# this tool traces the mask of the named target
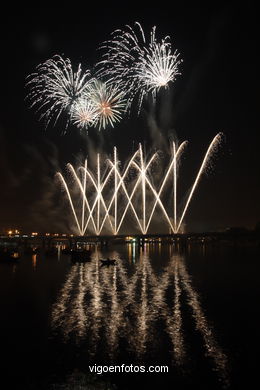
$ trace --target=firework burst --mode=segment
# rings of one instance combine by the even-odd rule
[[[92,83],[92,87],[89,96],[92,102],[96,109],[97,117],[97,122],[99,129],[104,128],[109,124],[114,128],[114,123],[120,121],[124,112],[125,112],[126,101],[124,97],[124,92],[120,89],[119,89],[114,85],[105,83],[98,80],[96,80]]]
[[[146,41],[144,31],[139,23],[135,23],[136,30],[127,25],[125,30],[117,30],[112,33],[112,38],[101,46],[105,51],[102,60],[96,66],[96,77],[91,76],[90,70],[82,70],[81,64],[74,68],[70,60],[57,55],[39,65],[34,73],[28,76],[27,85],[29,92],[26,98],[31,102],[30,108],[35,108],[40,114],[40,120],[44,118],[46,128],[52,120],[54,126],[63,112],[67,115],[67,125],[71,122],[80,128],[98,127],[99,130],[104,129],[109,125],[113,127],[115,123],[121,120],[123,114],[131,108],[133,101],[137,100],[139,113],[144,99],[149,93],[155,99],[159,90],[163,88],[168,88],[170,83],[174,81],[179,73],[178,67],[181,62],[177,51],[173,52],[170,39],[168,36],[158,42],[156,38],[156,26],[151,29],[150,38]]]
[[[27,86],[30,90],[26,98],[31,101],[31,107],[37,107],[36,111],[41,113],[40,118],[46,120],[46,128],[53,118],[55,125],[62,112],[66,111],[70,114],[74,112],[74,105],[78,103],[79,100],[87,94],[93,81],[89,70],[83,71],[79,63],[77,70],[74,72],[71,62],[68,58],[64,59],[60,55],[55,55],[54,57],[37,66],[36,72],[28,76]]]
[[[98,120],[98,114],[96,105],[90,100],[87,98],[82,98],[77,101],[77,103],[74,103],[73,107],[71,111],[71,117],[72,123],[76,125],[78,128],[83,129],[87,129],[90,127],[95,126]]]
[[[169,35],[160,41],[156,40],[156,27],[152,28],[149,41],[147,43],[144,32],[140,24],[136,22],[137,32],[129,26],[126,26],[126,30],[117,30],[113,32],[111,40],[107,41],[102,44],[101,49],[105,51],[103,58],[97,65],[97,73],[102,77],[106,77],[108,81],[113,80],[117,82],[120,87],[128,93],[128,107],[129,109],[135,96],[138,95],[138,106],[140,111],[144,96],[151,92],[154,99],[157,93],[162,87],[167,88],[170,82],[174,82],[179,72],[178,68],[181,62],[178,51],[172,51],[171,41]]]

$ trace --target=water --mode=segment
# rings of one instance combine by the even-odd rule
[[[259,249],[228,246],[192,245],[184,251],[177,247],[160,244],[150,244],[140,249],[132,244],[112,246],[105,249],[93,247],[92,262],[72,265],[68,256],[59,252],[53,256],[47,256],[42,253],[35,255],[24,255],[19,264],[0,264],[1,353],[2,357],[1,380],[8,380],[9,388],[44,389],[113,389],[143,388],[163,388],[190,389],[196,386],[201,389],[246,388],[257,371],[257,348],[258,328],[257,324],[259,289]],[[168,365],[169,373],[133,373],[94,375],[89,370],[89,365],[122,365],[131,366]],[[100,266],[100,258],[117,258],[117,266]]]

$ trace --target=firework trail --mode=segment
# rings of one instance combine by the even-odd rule
[[[222,139],[223,135],[222,133],[218,133],[213,139],[210,144],[204,157],[201,165],[194,182],[190,192],[183,211],[178,224],[177,231],[180,229],[183,220],[185,216],[186,212],[188,208],[194,192],[203,173],[206,169],[211,157],[216,151]]]
[[[101,45],[100,49],[105,51],[102,56],[102,60],[97,65],[97,73],[100,77],[104,77],[115,82],[129,95],[127,108],[129,109],[136,95],[138,98],[138,107],[140,111],[144,96],[150,92],[155,100],[158,91],[163,87],[167,88],[170,82],[175,82],[176,76],[180,74],[178,68],[181,62],[177,49],[173,52],[169,35],[160,41],[156,40],[156,27],[154,26],[150,34],[150,41],[146,41],[145,35],[140,23],[136,22],[137,32],[127,24],[126,30],[115,30],[111,35],[111,39],[105,42]]]
[[[55,125],[56,123],[62,113],[67,111],[69,115],[73,110],[74,104],[79,102],[79,100],[86,96],[93,81],[89,69],[83,71],[80,64],[75,72],[70,59],[56,55],[36,67],[36,72],[28,76],[26,86],[30,88],[30,90],[26,98],[31,102],[30,108],[36,108],[36,111],[41,113],[40,116],[40,120],[45,119],[47,127],[53,118]]]

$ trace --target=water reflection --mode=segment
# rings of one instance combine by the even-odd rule
[[[216,370],[221,373],[222,377],[224,375],[227,363],[227,358],[218,345],[214,337],[213,330],[209,326],[205,315],[203,312],[200,302],[198,293],[192,288],[191,281],[183,262],[179,263],[180,276],[181,274],[183,289],[186,291],[188,299],[187,300],[188,304],[192,309],[193,317],[195,321],[196,328],[201,334],[203,338],[204,344],[206,351],[206,356],[209,356],[214,362]]]
[[[37,254],[32,254],[32,267],[34,271],[36,271],[37,261]]]
[[[59,294],[57,301],[53,306],[52,317],[52,324],[54,329],[61,331],[66,340],[74,339],[78,342],[88,341],[88,351],[94,357],[100,344],[112,360],[119,351],[119,341],[123,340],[127,350],[139,357],[143,356],[159,342],[158,333],[158,323],[170,341],[170,351],[174,364],[179,366],[185,364],[187,357],[187,345],[183,320],[184,311],[191,313],[190,323],[194,323],[194,331],[199,333],[202,337],[205,357],[210,360],[222,381],[226,381],[227,358],[217,343],[212,329],[209,325],[200,303],[200,297],[193,287],[183,257],[169,248],[169,262],[165,268],[156,273],[151,264],[146,247],[137,255],[134,247],[128,249],[129,260],[133,262],[133,257],[140,260],[134,264],[130,265],[119,259],[119,253],[113,252],[110,257],[117,259],[117,265],[112,267],[100,267],[100,254],[97,249],[90,263],[73,265],[65,283]]]
[[[181,304],[180,300],[181,294],[181,290],[179,270],[179,256],[173,256],[170,266],[172,267],[171,272],[174,278],[173,284],[174,288],[174,298],[173,313],[171,313],[165,304],[163,313],[166,321],[167,327],[168,332],[172,342],[174,359],[178,365],[182,364],[185,357],[185,352],[183,336],[182,327],[182,323]],[[166,282],[168,286],[168,279]]]

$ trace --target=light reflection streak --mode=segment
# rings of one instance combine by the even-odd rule
[[[58,254],[57,252],[58,261],[60,261],[61,255],[61,245],[58,245],[57,248]]]
[[[134,309],[137,321],[137,329],[136,336],[133,331],[131,334],[131,344],[136,351],[138,356],[141,356],[145,354],[148,340],[152,337],[152,326],[150,326],[151,320],[151,315],[149,302],[148,297],[148,287],[149,289],[148,280],[148,271],[147,266],[149,261],[146,255],[141,252],[140,255],[140,278],[141,286],[140,297],[140,301],[134,305]]]
[[[118,344],[119,330],[122,326],[123,317],[122,316],[122,312],[118,295],[118,286],[117,267],[113,267],[109,272],[112,271],[112,275],[109,276],[112,277],[112,287],[107,279],[105,287],[107,295],[109,296],[109,300],[110,306],[109,311],[109,315],[107,318],[106,332],[106,336],[108,341],[109,349],[109,354],[111,359],[114,357],[115,353],[118,349]],[[108,275],[108,272],[105,272],[104,274]]]
[[[55,304],[53,305],[52,312],[52,316],[54,328],[58,325],[63,327],[68,320],[68,318],[66,318],[66,311],[70,301],[72,293],[74,281],[77,275],[77,266],[73,266],[67,278]]]
[[[66,338],[74,329],[78,340],[85,335],[86,326],[87,324],[84,307],[85,285],[85,281],[83,264],[81,264],[77,267],[78,269],[78,284],[76,293],[74,297],[71,302],[71,304],[74,308],[69,319],[66,325],[65,334]]]
[[[168,333],[172,342],[173,350],[173,356],[176,364],[181,365],[185,358],[185,351],[183,334],[182,325],[182,318],[180,296],[181,298],[181,291],[179,273],[179,256],[173,256],[171,264],[173,277],[174,294],[174,298],[173,313],[171,314],[165,304],[163,314],[165,318]],[[169,277],[165,284],[168,285],[169,282]]]
[[[217,343],[212,329],[209,325],[200,303],[199,294],[194,290],[182,256],[175,252],[170,258],[169,263],[157,274],[152,267],[146,250],[140,252],[139,262],[131,265],[124,264],[117,252],[110,253],[110,257],[117,259],[117,265],[113,267],[102,267],[99,263],[100,253],[96,250],[90,263],[74,265],[71,270],[52,311],[52,324],[54,329],[61,331],[66,341],[71,338],[89,342],[89,353],[94,357],[99,347],[107,353],[110,359],[114,358],[119,348],[119,339],[124,338],[128,346],[127,349],[133,353],[139,358],[144,356],[149,350],[153,344],[157,330],[158,321],[164,321],[163,331],[167,334],[171,344],[170,351],[174,364],[180,366],[186,363],[185,328],[183,322],[183,313],[190,306],[192,310],[192,317],[195,322],[195,328],[202,336],[205,352],[204,357],[209,358],[222,381],[226,381],[227,358]]]
[[[88,310],[86,310],[87,317],[91,319],[90,323],[91,335],[91,341],[90,354],[95,356],[98,341],[100,337],[100,332],[103,320],[104,320],[103,316],[104,310],[105,312],[104,303],[102,298],[103,292],[103,286],[102,279],[99,274],[98,261],[98,256],[96,251],[95,257],[95,261],[93,264],[93,269],[89,271],[92,275],[92,278],[90,277],[88,285],[90,292],[90,298],[88,304]],[[84,264],[86,268],[89,264]]]
[[[195,321],[196,328],[202,335],[206,352],[205,356],[210,357],[213,361],[216,370],[220,375],[224,383],[227,383],[228,380],[226,371],[227,363],[227,358],[215,340],[213,331],[209,325],[200,303],[200,299],[198,294],[193,288],[191,284],[191,280],[182,261],[179,265],[180,276],[183,288],[187,294],[188,299],[187,300],[188,305],[192,308],[193,317]]]
[[[32,257],[32,266],[34,271],[36,271],[37,261],[37,254],[33,254]]]

